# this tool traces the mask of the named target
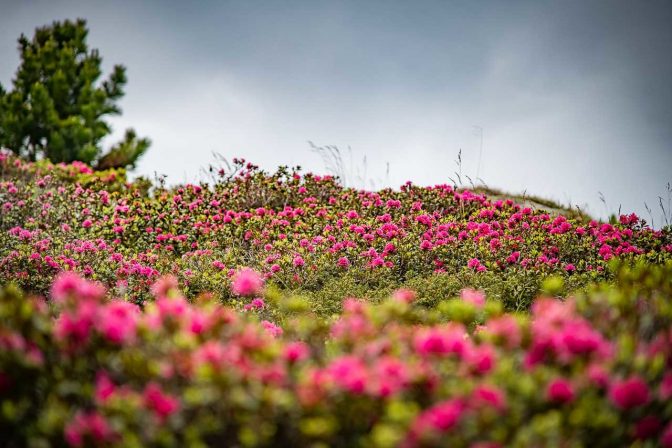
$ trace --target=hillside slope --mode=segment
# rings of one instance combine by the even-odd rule
[[[55,166],[46,162],[28,163],[4,154],[0,160],[0,280],[15,282],[29,290],[45,293],[58,271],[75,270],[106,285],[117,295],[141,302],[150,297],[149,286],[163,274],[175,274],[188,298],[207,292],[231,303],[230,278],[239,266],[256,268],[275,286],[307,295],[318,314],[327,315],[339,312],[343,296],[355,296],[378,300],[402,285],[417,290],[422,304],[429,306],[467,286],[485,290],[489,297],[502,301],[507,309],[526,309],[545,277],[560,275],[568,289],[578,288],[592,280],[609,278],[608,261],[613,258],[660,263],[672,258],[672,237],[669,230],[654,231],[635,215],[624,216],[614,225],[537,209],[476,191],[456,190],[448,184],[426,187],[404,184],[399,190],[363,191],[341,187],[333,177],[304,174],[285,168],[269,174],[242,160],[236,160],[232,172],[219,172],[215,183],[168,188],[143,181],[126,182],[124,171],[95,172],[82,163]]]

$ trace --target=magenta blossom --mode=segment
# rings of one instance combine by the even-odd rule
[[[111,380],[107,373],[101,370],[96,376],[94,395],[95,401],[98,403],[104,403],[113,396],[116,390],[116,386]]]
[[[633,376],[627,379],[613,382],[609,392],[609,397],[613,404],[617,407],[625,410],[637,407],[648,403],[650,399],[650,393],[646,382],[638,376]]]
[[[521,344],[522,338],[522,334],[519,323],[513,315],[505,315],[488,320],[486,327],[487,332],[494,336],[499,343],[510,349],[517,347]]]
[[[179,410],[180,406],[179,400],[163,392],[161,388],[155,383],[152,382],[146,386],[143,394],[145,406],[152,411],[162,422],[164,420]]]
[[[483,292],[471,289],[463,289],[461,292],[461,298],[462,300],[475,306],[476,308],[481,309],[485,304],[485,295]]]
[[[327,368],[327,372],[331,379],[340,387],[354,394],[360,394],[364,392],[367,383],[368,373],[365,365],[360,359],[354,356],[348,355],[333,360]]]
[[[282,328],[276,325],[269,321],[265,320],[261,322],[261,323],[263,327],[270,335],[274,337],[278,337],[282,335],[284,333],[283,332]]]
[[[507,405],[504,393],[499,389],[493,386],[481,385],[476,388],[472,394],[472,398],[475,405],[479,406],[484,405],[490,406],[499,411],[503,411]]]
[[[394,300],[399,301],[405,303],[410,303],[415,300],[417,296],[414,291],[407,289],[403,288],[395,291],[392,296]]]
[[[350,261],[345,257],[340,257],[338,260],[337,264],[341,267],[344,268],[346,268],[350,266]]]
[[[151,288],[151,292],[156,299],[167,296],[171,290],[176,290],[178,286],[178,280],[173,276],[163,276],[153,284]]]
[[[244,308],[247,311],[255,309],[262,309],[265,307],[265,303],[263,299],[259,298],[254,298],[250,303],[245,305]]]
[[[87,445],[86,441],[90,441],[97,445],[102,445],[110,441],[114,438],[114,433],[103,416],[96,412],[92,412],[86,413],[79,411],[74,417],[66,426],[64,430],[65,440],[70,446],[79,447]]]
[[[451,430],[457,426],[465,409],[464,404],[459,400],[447,400],[436,405],[423,412],[418,416],[413,424],[413,428],[417,433],[421,434],[428,430],[433,431],[446,432]]]
[[[307,358],[310,354],[310,347],[305,343],[300,341],[296,341],[286,344],[284,351],[283,356],[288,362],[292,363],[301,361]]]
[[[113,343],[122,345],[134,342],[136,337],[136,330],[139,313],[138,307],[132,303],[116,300],[111,302],[100,310],[99,321],[99,330],[107,340]]]
[[[232,291],[235,295],[242,296],[250,296],[261,293],[263,289],[264,283],[262,276],[257,272],[249,268],[242,268],[234,276],[232,282]]]
[[[574,388],[571,383],[567,380],[563,378],[557,378],[550,383],[547,388],[546,393],[547,399],[554,402],[561,403],[568,403],[574,400],[575,396]]]
[[[77,274],[72,272],[63,272],[57,276],[52,285],[51,292],[52,299],[57,303],[63,303],[70,298],[75,298],[80,301],[83,300],[90,300],[97,301],[103,298],[105,294],[105,288],[101,285],[97,283],[85,280]]]
[[[436,355],[444,355],[455,354],[461,357],[467,350],[469,346],[469,341],[466,337],[466,333],[464,327],[458,324],[451,323],[447,325],[427,328],[423,328],[417,332],[413,342],[416,351],[423,356]]]

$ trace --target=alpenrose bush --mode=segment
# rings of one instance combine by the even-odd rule
[[[507,310],[527,310],[545,276],[562,276],[569,291],[596,280],[610,279],[607,262],[613,258],[659,264],[672,258],[672,233],[669,228],[655,232],[635,215],[621,216],[619,222],[608,224],[556,215],[447,185],[420,187],[407,183],[398,190],[371,192],[341,187],[333,177],[305,174],[282,167],[271,175],[242,160],[235,160],[231,171],[215,173],[216,183],[165,188],[160,182],[152,186],[145,181],[127,182],[123,171],[95,172],[83,163],[53,165],[47,161],[31,163],[0,153],[0,279],[13,281],[28,291],[44,294],[60,271],[77,271],[86,278],[102,282],[114,295],[141,303],[151,298],[150,286],[163,275],[175,275],[185,296],[191,299],[207,291],[226,304],[234,301],[231,278],[244,265],[260,272],[267,281],[286,291],[301,293],[310,299],[312,309],[324,317],[339,313],[344,295],[378,300],[403,287],[416,290],[419,303],[429,307],[467,287],[484,290],[490,298],[501,300]]]
[[[58,275],[47,298],[23,297],[14,286],[0,289],[0,430],[4,446],[359,446],[372,447],[637,446],[672,446],[672,262],[665,265],[618,269],[618,286],[603,283],[588,287],[587,293],[565,299],[538,297],[528,314],[503,313],[500,301],[485,300],[483,293],[466,289],[458,299],[443,301],[433,311],[416,304],[413,291],[401,290],[379,305],[347,298],[342,316],[329,325],[311,313],[305,301],[263,289],[253,271],[241,271],[237,278],[242,293],[259,294],[284,310],[283,326],[258,318],[257,308],[241,313],[205,296],[190,304],[178,291],[175,277],[160,278],[151,289],[155,299],[144,308],[108,295],[103,287],[69,272]]]

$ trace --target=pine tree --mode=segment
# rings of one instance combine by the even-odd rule
[[[18,39],[21,62],[13,80],[13,90],[6,92],[0,84],[0,146],[8,148],[13,152],[34,161],[41,158],[47,158],[54,162],[71,162],[77,160],[91,164],[100,168],[133,167],[151,144],[147,138],[139,139],[131,128],[127,130],[123,141],[113,146],[107,154],[102,155],[101,140],[113,131],[104,118],[122,113],[116,102],[124,95],[123,88],[127,81],[124,67],[116,64],[106,81],[98,82],[102,74],[101,65],[102,59],[96,49],[89,50],[86,40],[88,32],[85,20],[79,19],[74,22],[67,20],[37,29],[31,41],[24,34]]]

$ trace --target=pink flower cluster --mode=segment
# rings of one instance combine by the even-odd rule
[[[307,441],[336,445],[346,437],[374,444],[383,435],[400,447],[442,446],[503,447],[520,440],[532,440],[542,446],[560,437],[574,443],[668,445],[672,436],[672,412],[667,404],[672,397],[672,327],[665,270],[651,275],[645,289],[596,288],[595,294],[561,300],[542,297],[533,304],[531,313],[505,314],[479,291],[466,288],[451,304],[463,312],[450,322],[442,305],[435,310],[425,309],[411,290],[399,290],[380,304],[353,299],[343,301],[343,313],[332,322],[320,321],[309,311],[291,311],[280,324],[264,319],[277,311],[272,294],[264,296],[262,275],[250,270],[232,271],[241,296],[250,298],[251,312],[239,313],[206,296],[191,303],[178,291],[176,277],[161,277],[151,287],[155,299],[142,307],[109,296],[102,286],[71,273],[60,274],[51,288],[52,308],[39,299],[18,299],[0,290],[0,400],[24,400],[38,415],[34,422],[26,421],[28,437],[52,415],[63,415],[43,440],[77,446],[116,444],[131,436],[146,445],[168,442],[220,440],[237,446],[260,426],[287,429],[287,446],[303,446]],[[609,414],[604,427],[594,425],[593,411]],[[664,285],[652,292],[652,282],[657,279]],[[531,424],[521,426],[521,415]]]
[[[253,270],[248,268],[244,268],[235,273],[232,282],[232,292],[237,295],[242,296],[250,296],[262,293],[264,282],[260,274]]]
[[[540,363],[557,361],[562,364],[572,363],[577,356],[597,361],[604,361],[611,358],[613,351],[613,345],[603,337],[601,333],[594,329],[590,322],[576,314],[574,302],[570,299],[564,302],[553,299],[539,299],[534,304],[532,310],[534,318],[532,325],[532,345],[525,360],[527,366],[532,367]]]
[[[0,225],[5,250],[0,258],[0,276],[30,288],[49,284],[60,271],[77,271],[117,289],[118,294],[132,293],[139,303],[149,298],[148,287],[163,274],[172,274],[189,283],[189,299],[206,292],[249,297],[260,295],[260,280],[252,275],[237,273],[241,266],[250,266],[262,277],[287,287],[320,285],[343,276],[362,276],[373,286],[393,278],[399,288],[406,281],[442,273],[469,277],[475,272],[514,280],[523,270],[544,276],[552,272],[585,284],[592,276],[607,277],[607,261],[616,258],[664,262],[672,257],[672,242],[669,231],[654,231],[635,215],[622,215],[616,224],[601,223],[584,216],[557,215],[445,184],[423,187],[405,184],[398,190],[362,191],[342,187],[331,177],[295,172],[268,174],[243,161],[211,188],[190,184],[177,186],[150,198],[138,200],[138,184],[125,182],[121,173],[100,174],[81,164],[42,165],[8,156],[0,162],[0,193],[3,215]],[[231,272],[231,289],[220,274]]]

